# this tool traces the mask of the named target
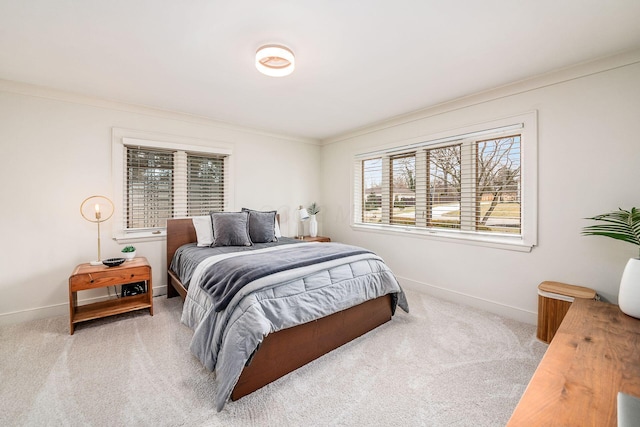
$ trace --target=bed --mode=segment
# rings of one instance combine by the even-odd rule
[[[326,258],[324,262],[282,271],[258,279],[242,288],[221,307],[215,305],[213,295],[204,290],[218,271],[222,271],[225,262],[256,264],[257,257],[282,257],[291,252],[309,252],[318,253],[334,250],[326,243],[304,243],[283,237],[278,238],[278,243],[254,244],[250,247],[224,248],[226,253],[210,255],[204,251],[216,249],[196,246],[199,236],[192,218],[167,220],[167,234],[168,298],[180,296],[184,302],[182,321],[195,331],[190,350],[210,370],[215,371],[218,390],[215,407],[220,411],[228,400],[236,400],[254,391],[342,345],[391,320],[397,306],[408,312],[408,306],[401,288],[383,261],[367,253],[354,253],[342,259]],[[340,285],[346,283],[350,290],[334,289],[335,284],[318,286],[310,291],[299,292],[295,287],[323,282],[346,272],[348,267],[355,277],[340,280]],[[365,280],[372,289],[355,296],[346,296],[354,287],[363,286]],[[338,305],[338,309],[328,307],[301,309],[310,299],[319,304]],[[193,265],[187,278],[179,263],[185,259]],[[239,326],[247,317],[258,325]],[[373,272],[361,272],[363,265],[369,265]],[[190,260],[189,255],[196,257],[196,261]],[[294,307],[294,315],[288,312]]]

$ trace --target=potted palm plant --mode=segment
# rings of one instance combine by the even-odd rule
[[[609,237],[636,245],[640,248],[640,209],[633,207],[629,211],[621,209],[617,211],[595,216],[587,219],[596,221],[600,221],[600,223],[583,228],[582,234],[587,235],[596,235]],[[636,318],[640,318],[640,257],[638,258],[630,258],[625,267],[621,280],[618,297],[618,303],[621,310],[626,314]]]

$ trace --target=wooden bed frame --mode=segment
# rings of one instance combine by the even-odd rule
[[[231,395],[231,400],[236,400],[268,384],[273,381],[389,321],[392,316],[392,304],[390,295],[386,295],[314,321],[269,334],[263,341],[249,365],[245,367]],[[168,275],[167,298],[180,295],[184,301],[187,291],[170,267],[174,253],[182,245],[196,241],[196,233],[190,218],[170,219],[167,223],[167,261]]]

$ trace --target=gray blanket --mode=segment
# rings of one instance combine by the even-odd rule
[[[197,266],[204,260],[213,256],[218,255],[240,252],[249,252],[277,246],[305,243],[303,241],[287,237],[280,237],[277,242],[261,243],[255,243],[251,246],[202,247],[198,247],[196,243],[186,244],[177,249],[170,264],[170,269],[177,275],[184,287],[188,289],[193,274]]]
[[[335,243],[327,243],[320,245],[298,245],[275,252],[262,253],[225,259],[216,263],[216,267],[205,272],[200,285],[211,297],[216,311],[220,311],[226,308],[230,301],[237,293],[241,289],[249,283],[269,275],[310,265],[370,252],[362,248],[358,247]]]

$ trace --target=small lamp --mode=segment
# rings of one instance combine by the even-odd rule
[[[304,226],[303,222],[309,219],[310,217],[307,210],[301,206],[299,206],[298,213],[298,219],[299,217],[298,225],[298,229],[299,233],[298,238],[303,240],[304,236]],[[300,229],[302,230],[300,233]]]
[[[100,223],[109,220],[114,212],[114,206],[111,200],[103,196],[90,196],[81,203],[80,211],[83,218],[90,222],[97,223],[97,260],[89,262],[92,265],[102,265],[101,255],[100,228]]]

